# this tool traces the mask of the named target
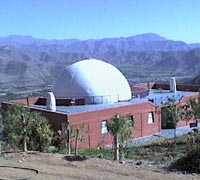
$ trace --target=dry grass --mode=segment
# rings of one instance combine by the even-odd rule
[[[131,161],[128,163],[120,164],[111,160],[108,160],[96,158],[91,158],[87,157],[77,161],[76,160],[72,161],[67,160],[66,156],[59,154],[37,153],[9,153],[0,155],[0,159],[1,165],[25,167],[36,169],[40,172],[33,180],[49,179],[52,180],[57,179],[62,180],[66,179],[71,180],[79,179],[96,180],[119,180],[123,179],[132,180],[147,180],[152,179],[156,180],[165,179],[173,180],[178,179],[193,179],[195,180],[200,179],[199,175],[171,173],[166,172],[161,169],[157,169],[147,164],[143,164],[138,166],[135,161]],[[28,172],[18,171],[13,171],[7,171],[7,178],[13,176],[13,174],[17,177],[22,176],[26,177]],[[2,169],[0,167],[0,176],[2,175],[1,173]],[[6,175],[4,172],[4,179]]]

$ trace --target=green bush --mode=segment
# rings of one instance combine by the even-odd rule
[[[24,144],[23,142],[26,137],[26,145],[28,150],[47,151],[48,147],[51,145],[53,138],[53,132],[51,129],[47,119],[37,112],[31,111],[28,109],[22,106],[17,105],[13,105],[8,108],[7,111],[2,111],[2,118],[0,119],[1,127],[3,131],[5,137],[4,139],[11,149],[19,150],[24,148]]]
[[[193,146],[193,148],[184,156],[178,159],[170,165],[170,169],[174,169],[182,171],[197,173],[200,173],[200,145],[195,145],[197,146]]]

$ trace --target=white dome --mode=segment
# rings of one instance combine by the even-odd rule
[[[119,70],[110,64],[99,60],[93,59],[86,60],[80,61],[71,65],[67,67],[58,79],[53,88],[53,91],[57,99],[58,98],[84,98],[86,101],[86,103],[101,103],[122,101],[131,99],[131,90],[129,84],[126,79]]]

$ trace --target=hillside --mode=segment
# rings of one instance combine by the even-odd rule
[[[0,179],[28,179],[41,180],[45,179],[58,180],[81,180],[85,179],[90,180],[146,180],[152,179],[153,180],[167,179],[169,180],[186,179],[191,179],[196,180],[200,178],[200,175],[195,173],[191,174],[183,173],[169,172],[159,168],[154,164],[149,163],[145,165],[142,162],[142,165],[136,165],[137,161],[130,161],[124,164],[119,164],[118,162],[104,159],[86,157],[79,160],[73,160],[73,155],[71,159],[67,156],[55,153],[53,154],[34,152],[30,153],[12,153],[2,154],[0,157],[1,164],[0,167]],[[37,174],[32,170],[37,170],[39,174]],[[19,168],[11,168],[16,166]]]
[[[200,83],[200,75],[196,76],[192,78],[184,80],[183,82],[187,84],[195,85],[199,85]]]
[[[178,78],[196,76],[200,73],[200,44],[189,44],[179,41],[169,40],[156,34],[150,33],[128,37],[98,39],[80,40],[75,39],[57,40],[53,40],[37,39],[30,36],[22,36],[14,35],[0,38],[0,73],[1,77],[0,81],[1,89],[1,93],[10,92],[25,89],[40,89],[52,85],[57,77],[65,66],[83,59],[90,58],[97,58],[108,62],[116,66],[124,73],[127,78],[132,80],[135,82],[144,82],[176,75]]]

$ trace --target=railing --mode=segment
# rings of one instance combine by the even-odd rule
[[[163,92],[163,95],[162,96],[149,98],[149,101],[151,101],[156,105],[164,104],[170,101],[170,100],[179,101],[186,95],[188,94],[185,92],[182,93],[178,93],[170,95],[171,94],[169,94],[165,96]]]
[[[87,96],[83,97],[85,100],[86,104],[98,104],[107,103],[111,103],[111,96],[109,95],[105,95],[107,96]]]
[[[149,95],[149,90],[147,89],[139,91],[132,91],[132,97],[134,97],[139,98],[137,97],[142,98],[143,98]]]
[[[79,99],[84,99],[86,105],[87,104],[99,104],[106,103],[110,103],[112,102],[111,97],[110,95],[103,95],[99,96],[72,96],[74,97],[70,96],[64,98],[67,99],[76,99],[74,100]],[[59,99],[62,99],[62,97],[59,97]],[[76,105],[75,103],[74,105]]]

